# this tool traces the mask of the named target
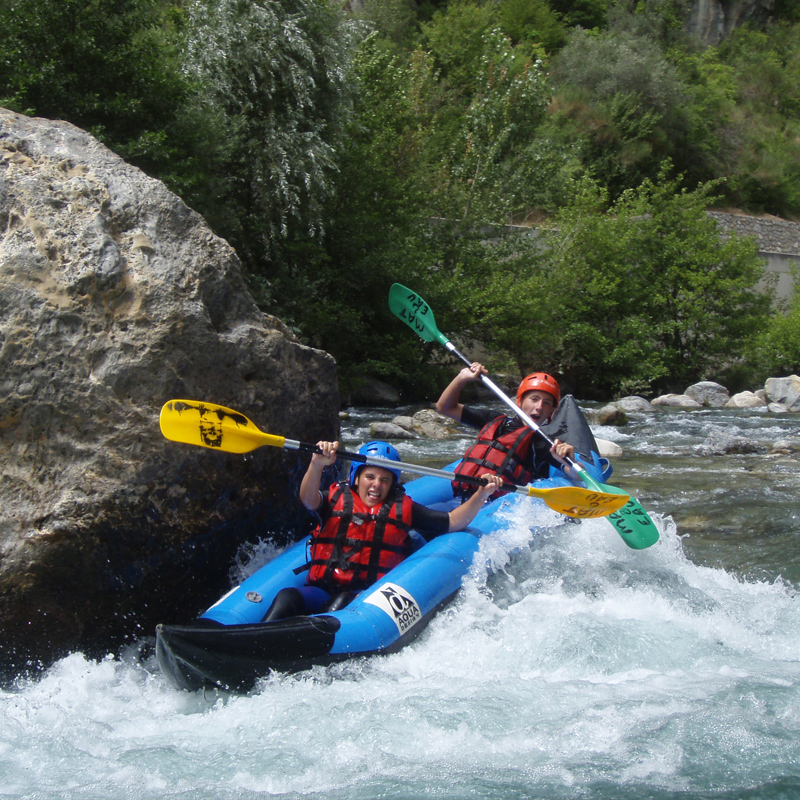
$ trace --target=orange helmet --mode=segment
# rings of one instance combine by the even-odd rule
[[[541,372],[537,372],[529,375],[521,382],[518,388],[516,398],[519,406],[525,393],[534,390],[543,391],[554,396],[556,408],[560,401],[560,389],[556,380],[548,374]]]

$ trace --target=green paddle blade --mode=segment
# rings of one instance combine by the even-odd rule
[[[403,321],[425,341],[431,342],[436,341],[445,346],[449,343],[448,339],[438,330],[432,309],[418,294],[398,283],[394,283],[391,288],[389,294],[389,306],[392,313]]]
[[[631,496],[627,503],[606,518],[617,531],[628,547],[639,550],[645,549],[655,544],[659,538],[658,529],[646,511],[636,499]],[[594,480],[585,469],[580,471],[580,476],[588,488],[595,491],[613,494],[626,494],[622,489]]]

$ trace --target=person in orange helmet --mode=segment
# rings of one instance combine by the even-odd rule
[[[488,474],[500,475],[506,483],[524,485],[534,480],[548,477],[551,465],[560,469],[573,478],[567,459],[574,459],[574,447],[556,438],[552,446],[541,436],[531,429],[517,416],[511,417],[500,411],[478,409],[461,403],[459,399],[463,387],[471,382],[480,380],[487,371],[482,364],[476,362],[462,370],[445,389],[435,405],[440,413],[479,430],[478,437],[455,470],[455,475],[476,476]],[[545,425],[555,412],[561,399],[559,385],[553,377],[543,372],[535,372],[525,377],[518,387],[516,404],[539,425]],[[457,479],[453,481],[454,495],[468,497],[475,488]]]

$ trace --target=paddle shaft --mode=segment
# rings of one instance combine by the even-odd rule
[[[425,466],[393,461],[375,456],[367,456],[358,453],[341,450],[337,450],[335,455],[348,460],[394,470],[398,469],[417,474],[453,480],[457,478],[454,473],[448,471]],[[304,452],[322,454],[324,453],[318,446],[294,440],[284,439],[284,447]],[[462,482],[477,486],[486,486],[488,481],[475,477],[458,475],[457,479]],[[501,490],[528,495],[530,488],[512,484],[504,484]]]

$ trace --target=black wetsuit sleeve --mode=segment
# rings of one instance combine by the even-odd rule
[[[449,516],[448,512],[431,509],[421,504],[414,502],[412,509],[412,527],[416,530],[428,541],[444,533],[449,532]]]
[[[320,491],[321,502],[319,506],[316,510],[312,510],[306,509],[312,517],[314,517],[317,524],[322,525],[330,517],[331,511],[328,494]]]
[[[462,411],[461,422],[466,425],[479,429],[483,428],[487,423],[499,416],[505,416],[500,411],[488,409],[477,409],[471,406],[465,405]]]
[[[551,446],[541,435],[534,433],[534,435],[528,461],[532,472],[536,478],[548,478],[550,474],[549,467],[551,465],[558,469],[562,469],[562,465],[549,450]]]

